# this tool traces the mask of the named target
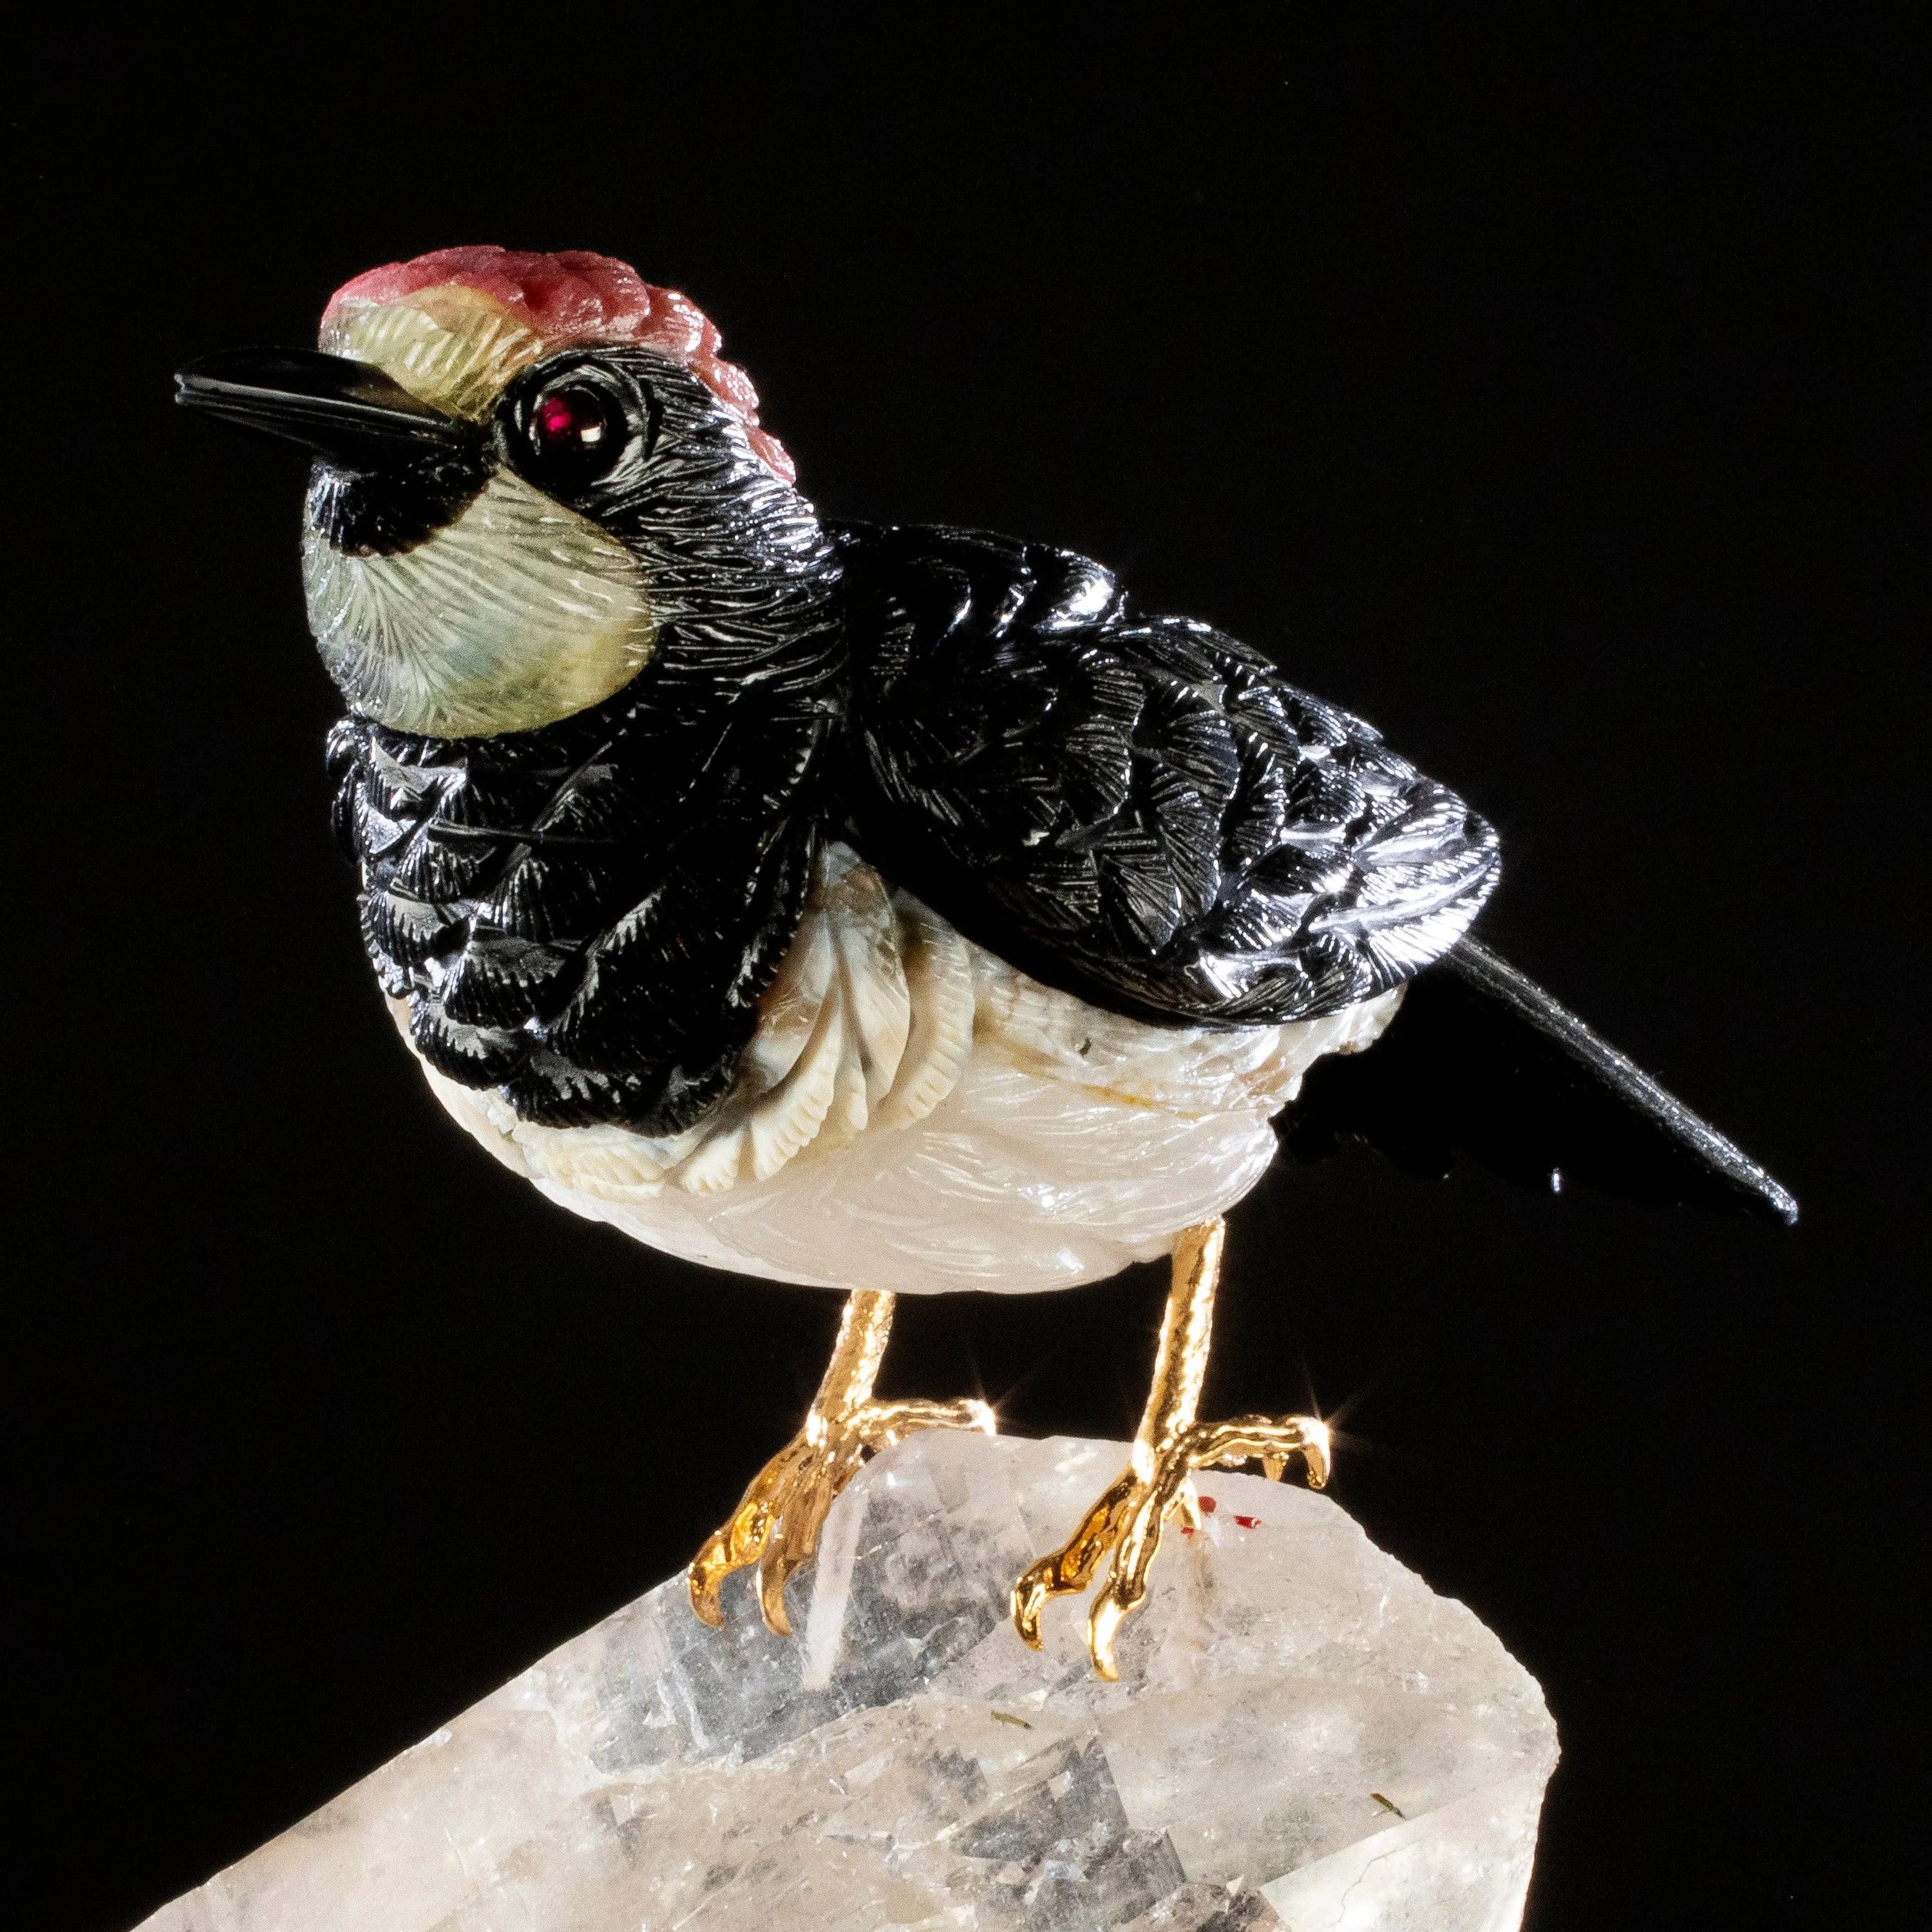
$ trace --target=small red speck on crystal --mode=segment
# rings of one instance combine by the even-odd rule
[[[1202,1511],[1212,1514],[1218,1507],[1216,1499],[1210,1496],[1202,1495],[1197,1498]]]
[[[1245,1529],[1252,1528],[1259,1526],[1260,1519],[1252,1516],[1236,1514],[1233,1519],[1237,1526]]]

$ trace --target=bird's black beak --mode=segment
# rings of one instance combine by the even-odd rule
[[[488,439],[483,427],[439,412],[369,364],[314,351],[244,348],[202,357],[176,374],[176,403],[255,431],[294,443],[344,469],[364,472],[394,467],[430,458],[478,452]]]

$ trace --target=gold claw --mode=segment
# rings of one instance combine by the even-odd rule
[[[1019,1635],[1034,1649],[1041,1648],[1040,1619],[1046,1604],[1054,1596],[1079,1593],[1087,1588],[1099,1564],[1118,1536],[1118,1520],[1132,1496],[1135,1474],[1131,1467],[1096,1502],[1073,1534],[1060,1550],[1031,1564],[1015,1585],[1011,1598],[1011,1611]]]
[[[725,1619],[718,1595],[724,1577],[733,1568],[725,1552],[725,1540],[722,1532],[713,1532],[690,1566],[688,1580],[694,1612],[701,1622],[713,1628],[722,1628]]]
[[[1332,1442],[1328,1426],[1316,1418],[1300,1418],[1307,1427],[1310,1438],[1301,1444],[1306,1481],[1311,1488],[1319,1491],[1326,1488],[1332,1471]]]
[[[1014,1584],[1010,1600],[1010,1612],[1018,1636],[1028,1647],[1038,1651],[1042,1644],[1040,1621],[1042,1611],[1052,1593],[1040,1562],[1030,1567]]]
[[[1135,1605],[1118,1600],[1110,1589],[1099,1598],[1089,1618],[1088,1649],[1096,1673],[1107,1682],[1118,1682],[1119,1672],[1114,1652],[1114,1638],[1119,1625]]]
[[[781,1636],[791,1634],[784,1594],[790,1577],[813,1558],[831,1505],[870,1454],[929,1428],[970,1429],[997,1434],[994,1414],[982,1401],[878,1400],[871,1394],[891,1326],[893,1296],[879,1292],[860,1290],[848,1298],[832,1360],[802,1430],[754,1478],[728,1522],[708,1538],[688,1568],[688,1582],[694,1612],[706,1624],[719,1628],[725,1621],[720,1594],[726,1576],[755,1564],[760,1611],[768,1628]]]
[[[1247,1416],[1217,1424],[1195,1420],[1208,1360],[1224,1227],[1218,1222],[1186,1231],[1176,1243],[1173,1282],[1163,1322],[1153,1384],[1129,1465],[1090,1510],[1066,1544],[1031,1564],[1013,1588],[1010,1606],[1017,1633],[1032,1648],[1041,1647],[1040,1616],[1052,1597],[1082,1592],[1109,1557],[1112,1564],[1088,1618],[1088,1650],[1098,1675],[1112,1682],[1118,1678],[1114,1641],[1121,1623],[1146,1600],[1149,1574],[1167,1518],[1178,1513],[1186,1527],[1198,1529],[1202,1518],[1190,1477],[1198,1468],[1260,1460],[1270,1479],[1278,1478],[1291,1456],[1303,1456],[1311,1487],[1324,1487],[1330,1474],[1331,1446],[1328,1428],[1317,1418]]]

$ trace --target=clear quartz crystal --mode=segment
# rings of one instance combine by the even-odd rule
[[[1160,1932],[1507,1932],[1520,1922],[1556,1738],[1536,1684],[1474,1616],[1378,1552],[1334,1502],[1300,1489],[1216,1472],[1199,1484],[1216,1505],[1193,1535],[1171,1527],[1147,1604],[1121,1630],[1118,1684],[1092,1674],[1078,1605],[1052,1606],[1042,1654],[1024,1648],[1007,1619],[1007,1592],[1028,1561],[1059,1540],[1126,1458],[1124,1444],[933,1433],[915,1437],[868,1466],[833,1509],[819,1559],[792,1584],[793,1639],[764,1629],[747,1575],[730,1580],[722,1632],[696,1621],[681,1576],[612,1615],[253,1855],[148,1918],[141,1932],[779,1932],[779,1928],[1128,1928]]]

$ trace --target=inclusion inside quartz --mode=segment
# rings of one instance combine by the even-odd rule
[[[1053,1932],[1298,1932],[1373,1927],[1393,1932],[1506,1932],[1519,1924],[1556,1739],[1536,1684],[1477,1618],[1376,1550],[1334,1502],[1252,1476],[1209,1474],[1202,1529],[1162,1549],[1148,1604],[1123,1628],[1118,1684],[1092,1675],[1078,1604],[1053,1606],[1042,1653],[1025,1648],[1006,1620],[1006,1592],[1024,1564],[1058,1540],[1125,1457],[1122,1444],[921,1434],[869,1464],[833,1508],[818,1559],[791,1584],[792,1640],[764,1628],[746,1575],[727,1585],[724,1630],[698,1623],[680,1576],[586,1631],[262,1849],[146,1921],[144,1932],[492,1932],[542,1925],[585,1932],[856,1932],[856,1928],[1030,1928]]]

